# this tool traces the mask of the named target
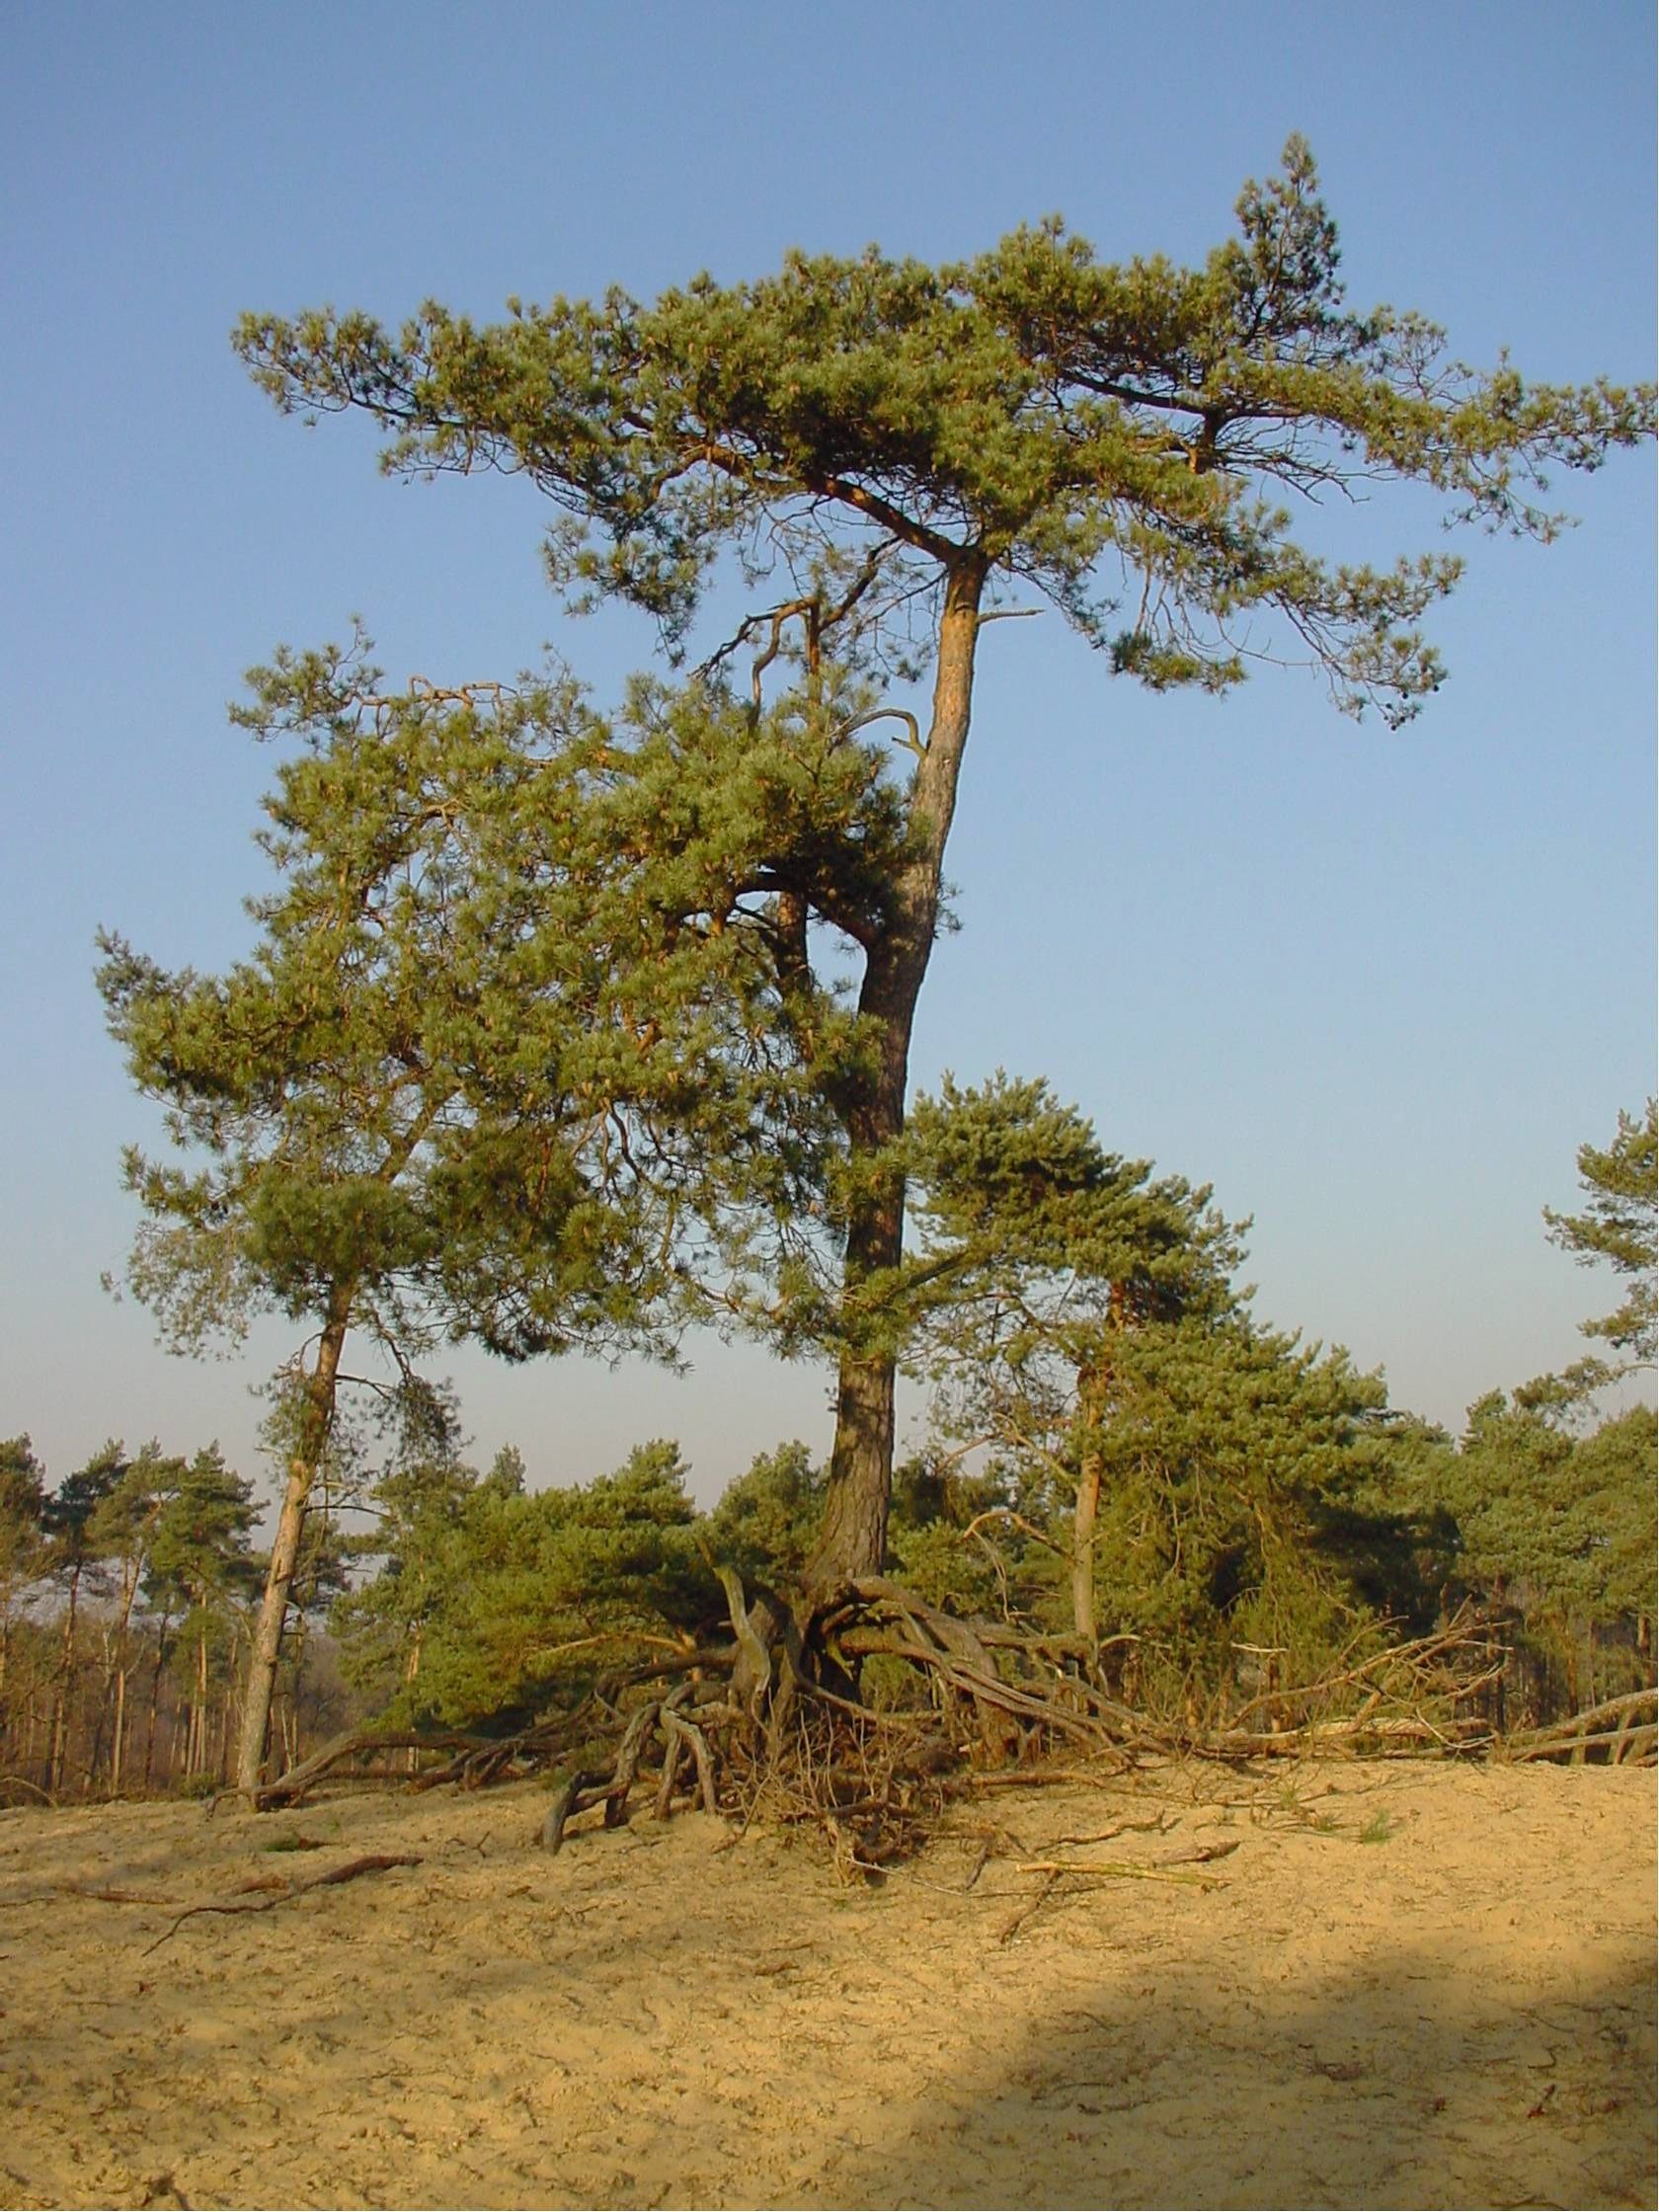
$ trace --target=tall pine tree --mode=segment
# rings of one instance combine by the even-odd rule
[[[1402,478],[1438,497],[1443,517],[1547,537],[1556,525],[1540,489],[1550,463],[1584,469],[1653,432],[1652,390],[1531,385],[1509,364],[1479,375],[1448,358],[1441,332],[1417,314],[1350,308],[1308,148],[1293,137],[1278,174],[1243,190],[1236,233],[1193,270],[1156,257],[1112,267],[1057,222],[1017,232],[980,258],[935,269],[870,252],[851,261],[792,254],[777,276],[728,287],[704,276],[647,305],[614,290],[599,302],[510,303],[510,319],[488,328],[430,305],[395,334],[361,312],[246,317],[237,342],[253,372],[284,410],[365,412],[386,432],[388,469],[520,472],[558,511],[546,551],[551,578],[579,600],[618,596],[652,613],[676,654],[723,554],[735,554],[763,596],[692,687],[722,712],[739,651],[750,648],[752,700],[792,660],[808,704],[822,698],[830,665],[873,683],[909,672],[931,680],[925,716],[882,692],[839,725],[896,734],[901,838],[853,906],[798,852],[741,852],[688,912],[707,931],[729,929],[749,900],[783,988],[806,971],[817,919],[856,948],[869,1054],[831,1093],[853,1167],[846,1183],[836,1433],[816,1578],[827,1581],[880,1566],[890,1493],[896,1358],[879,1285],[902,1261],[905,1186],[900,1154],[912,1025],[935,935],[983,632],[1003,599],[1050,600],[1124,672],[1156,688],[1232,686],[1245,675],[1244,631],[1324,671],[1340,707],[1408,717],[1442,678],[1420,619],[1456,583],[1461,563],[1444,552],[1374,567],[1329,559],[1295,533],[1292,508],[1313,524],[1320,500],[1354,482]]]

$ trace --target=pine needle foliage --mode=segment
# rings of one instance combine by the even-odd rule
[[[1659,1274],[1659,1101],[1649,1098],[1643,1117],[1620,1112],[1617,1136],[1606,1149],[1586,1144],[1578,1151],[1579,1180],[1587,1201],[1583,1213],[1572,1215],[1543,1210],[1551,1240],[1586,1266],[1606,1262],[1628,1283],[1624,1301],[1612,1314],[1583,1323],[1583,1332],[1625,1354],[1628,1366],[1653,1365],[1656,1354],[1656,1289]]]

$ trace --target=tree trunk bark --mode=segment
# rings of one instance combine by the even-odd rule
[[[1093,1646],[1096,1634],[1094,1556],[1095,1534],[1103,1475],[1103,1456],[1097,1437],[1106,1412],[1106,1394],[1110,1377],[1109,1357],[1103,1350],[1094,1363],[1079,1374],[1078,1398],[1081,1427],[1078,1491],[1072,1528],[1071,1588],[1074,1632]],[[1122,1302],[1118,1286],[1113,1286],[1108,1326],[1122,1326]]]
[[[1088,1453],[1082,1462],[1072,1535],[1071,1585],[1074,1633],[1093,1646],[1096,1633],[1094,1595],[1094,1539],[1101,1484],[1101,1462],[1098,1454]]]
[[[247,1793],[257,1789],[262,1778],[273,1698],[280,1654],[282,1631],[310,1494],[333,1422],[339,1366],[351,1307],[351,1289],[338,1286],[332,1295],[315,1366],[306,1382],[299,1437],[292,1455],[260,1616],[253,1640],[239,1746],[236,1786]]]
[[[989,564],[977,552],[965,552],[947,574],[939,634],[931,727],[909,793],[908,815],[915,852],[903,873],[885,930],[868,949],[859,1005],[880,1036],[879,1066],[846,1110],[852,1188],[844,1252],[836,1427],[823,1526],[806,1577],[809,1590],[879,1572],[884,1564],[894,1450],[896,1359],[906,1330],[893,1294],[903,1251],[905,1184],[901,1169],[882,1158],[903,1133],[908,1090],[908,1063],[915,1010],[936,934],[945,854],[969,726],[980,608]]]

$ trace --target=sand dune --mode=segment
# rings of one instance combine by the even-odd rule
[[[924,1857],[875,1885],[839,1882],[815,1843],[690,1816],[573,1836],[556,1860],[531,1847],[544,1790],[526,1785],[483,1795],[340,1795],[273,1816],[180,1805],[0,1813],[0,2201],[12,2205],[1641,2205],[1654,2203],[1654,1791],[1647,1773],[1394,1763],[1254,1773],[1173,1769],[1097,1788],[983,1790]],[[421,1858],[251,1912],[176,1919],[194,1903],[251,1903],[369,1853]],[[1120,1869],[1088,1878],[1022,1870],[1056,1858]],[[1239,1848],[1207,1863],[1177,1856],[1221,1842]]]

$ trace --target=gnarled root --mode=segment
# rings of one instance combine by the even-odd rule
[[[1098,1649],[1076,1638],[949,1615],[894,1581],[875,1576],[809,1593],[793,1610],[768,1591],[746,1592],[736,1571],[722,1568],[732,1640],[700,1643],[612,1670],[568,1706],[512,1735],[370,1730],[340,1739],[255,1796],[260,1806],[293,1802],[323,1778],[361,1775],[360,1761],[406,1750],[448,1755],[415,1773],[374,1775],[419,1789],[444,1780],[470,1787],[562,1769],[539,1832],[543,1847],[557,1853],[575,1816],[602,1805],[605,1827],[625,1822],[634,1790],[647,1780],[658,1819],[687,1801],[714,1815],[814,1823],[830,1840],[842,1869],[876,1879],[883,1864],[916,1846],[949,1795],[972,1784],[1088,1769],[1093,1777],[1122,1772],[1148,1756],[1247,1761],[1293,1751],[1380,1754],[1489,1748],[1490,1732],[1464,1710],[1495,1678],[1502,1654],[1462,1617],[1432,1636],[1384,1648],[1359,1639],[1316,1681],[1177,1722],[1152,1720],[1111,1697]],[[1590,1716],[1621,1727],[1620,1752],[1651,1756],[1651,1714],[1620,1708]],[[893,1662],[882,1708],[867,1701],[864,1668],[874,1658]]]

